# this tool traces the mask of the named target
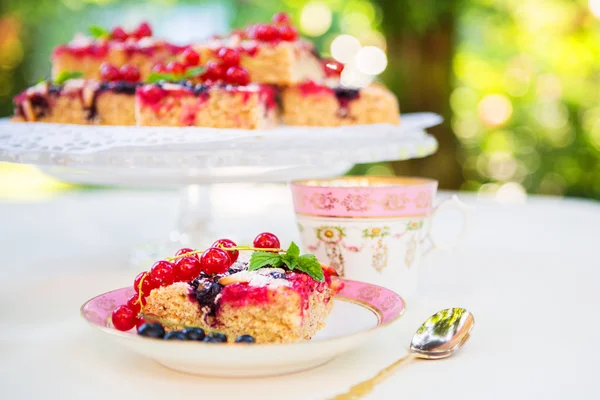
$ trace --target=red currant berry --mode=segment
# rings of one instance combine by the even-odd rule
[[[150,25],[146,22],[142,22],[138,27],[132,34],[135,38],[140,39],[144,37],[147,37],[152,36],[152,29]]]
[[[298,37],[298,32],[296,28],[290,25],[283,25],[278,27],[278,31],[279,39],[283,40],[284,41],[293,41],[297,39]]]
[[[161,74],[167,72],[166,66],[164,64],[158,63],[160,64],[157,64],[153,67],[152,72],[159,73]]]
[[[139,297],[137,293],[136,293],[129,298],[126,304],[128,307],[134,311],[136,315],[140,313],[141,309],[141,306],[142,305],[146,305],[146,299],[147,298],[143,297],[142,298],[141,305],[140,304],[138,300],[139,300]]]
[[[213,243],[211,247],[218,248],[226,248],[237,247],[236,243],[229,239],[220,239]],[[233,264],[238,259],[239,255],[239,250],[229,251],[225,250],[230,257]]]
[[[192,252],[196,251],[195,250],[190,248],[182,248],[175,253],[176,258],[178,256]],[[199,254],[194,254],[190,256],[199,259]]]
[[[143,277],[142,288],[142,292],[144,297],[148,296],[152,289],[158,288],[161,285],[154,279],[145,271],[137,275],[134,281],[134,289],[136,293],[139,293],[140,282],[141,282]]]
[[[230,48],[223,47],[217,50],[217,57],[221,60],[221,64],[227,67],[239,65],[240,61],[240,56],[238,51]]]
[[[121,79],[121,74],[118,68],[117,68],[111,64],[106,62],[101,64],[100,69],[101,79],[105,81],[117,81]]]
[[[202,75],[203,79],[208,80],[217,81],[223,79],[225,75],[225,68],[220,64],[214,61],[209,61],[206,65],[206,72]]]
[[[126,305],[122,305],[114,309],[112,313],[112,321],[115,328],[121,331],[127,331],[131,329],[136,325],[136,321],[137,315],[131,308]]]
[[[274,14],[272,18],[272,22],[276,24],[288,24],[292,21],[290,15],[284,12],[279,12]]]
[[[124,80],[128,82],[136,82],[140,80],[140,73],[138,68],[132,65],[125,65],[121,67],[119,71],[122,78]]]
[[[183,281],[187,282],[197,278],[201,271],[201,267],[200,262],[198,258],[194,256],[179,258],[175,263],[175,273],[177,281]]]
[[[200,257],[200,262],[202,271],[208,274],[218,274],[227,272],[227,271],[232,264],[231,258],[230,257],[225,250],[220,249],[216,248],[208,248]]]
[[[139,93],[142,98],[147,102],[151,103],[155,103],[159,102],[163,98],[165,94],[164,90],[160,87],[156,85],[146,85],[141,88]]]
[[[332,59],[328,60],[326,60],[323,65],[324,71],[327,77],[339,77],[344,68],[344,64]]]
[[[124,30],[122,27],[118,26],[114,28],[113,29],[110,34],[111,39],[119,41],[125,41],[129,36]]]
[[[186,69],[184,65],[176,61],[174,61],[169,63],[166,67],[167,71],[172,73],[175,75],[183,75]]]
[[[182,57],[184,62],[187,66],[197,66],[200,62],[200,57],[198,53],[192,49],[188,48],[182,53]]]
[[[255,248],[263,248],[276,249],[280,248],[280,242],[278,237],[271,233],[265,232],[258,235],[254,240],[253,244]]]
[[[278,36],[278,31],[276,27],[272,25],[268,24],[260,24],[256,25],[252,31],[252,38],[261,41],[270,42],[275,40]]]
[[[225,81],[231,84],[236,85],[246,85],[250,82],[250,78],[249,74],[247,70],[241,67],[237,66],[232,66],[227,69],[225,77]]]
[[[150,276],[155,279],[159,282],[161,286],[167,286],[172,284],[175,280],[175,271],[173,263],[163,260],[162,260],[157,262],[151,267],[150,272]]]

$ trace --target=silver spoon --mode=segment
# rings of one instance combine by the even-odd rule
[[[331,400],[355,400],[366,396],[375,386],[389,376],[402,362],[415,359],[442,359],[450,356],[460,348],[468,339],[474,324],[474,316],[464,308],[448,308],[440,311],[432,316],[423,323],[413,336],[408,354],[382,370],[372,378],[364,381],[351,387],[346,393],[336,396]]]

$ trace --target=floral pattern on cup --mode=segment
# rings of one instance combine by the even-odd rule
[[[370,205],[374,203],[374,201],[369,199],[369,195],[348,194],[342,201],[341,204],[345,207],[348,212],[362,212],[370,210]]]
[[[382,200],[381,204],[385,210],[394,211],[400,210],[404,210],[411,201],[406,194],[387,194]]]
[[[325,262],[337,271],[340,276],[344,276],[345,266],[344,252],[359,253],[367,249],[371,255],[371,266],[380,273],[389,265],[389,241],[385,238],[399,239],[409,234],[405,261],[408,268],[414,264],[416,247],[418,243],[416,234],[424,225],[423,220],[409,220],[402,224],[403,230],[394,233],[388,225],[371,226],[361,230],[360,236],[363,240],[360,244],[347,242],[347,230],[352,228],[335,225],[320,225],[314,228],[314,236],[316,240],[306,244],[308,251],[315,252],[324,247],[326,258]],[[300,222],[299,229],[303,236],[306,229]]]
[[[316,209],[325,210],[330,210],[334,208],[336,203],[340,201],[334,197],[332,192],[327,193],[321,194],[316,193],[310,198],[310,202]]]

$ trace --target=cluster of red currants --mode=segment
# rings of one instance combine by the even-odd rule
[[[149,271],[143,271],[136,276],[133,286],[136,293],[128,299],[127,304],[116,307],[112,314],[112,321],[115,328],[122,331],[128,331],[135,326],[139,327],[147,321],[138,316],[152,290],[164,286],[168,286],[176,282],[190,282],[199,276],[201,272],[210,275],[225,273],[238,258],[239,254],[236,243],[229,239],[219,239],[201,254],[190,248],[183,248],[178,251],[173,258],[174,262],[163,260],[156,262]],[[263,249],[280,249],[280,240],[272,233],[265,232],[258,235],[253,242],[254,248]]]
[[[250,76],[247,70],[239,65],[240,63],[240,51],[237,49],[222,47],[215,51],[215,59],[208,62],[206,66],[206,70],[201,79],[207,84],[221,82],[233,85],[247,85],[250,81]]]
[[[135,66],[127,64],[122,66],[120,69],[113,65],[107,62],[103,62],[100,67],[100,71],[101,79],[104,81],[114,82],[115,81],[138,82],[140,79],[140,73],[139,69]]]
[[[258,24],[250,26],[245,30],[245,33],[248,38],[264,42],[293,41],[298,39],[298,31],[292,24],[291,17],[286,13],[280,12],[273,15],[271,24]]]
[[[133,32],[127,33],[121,26],[117,26],[111,30],[110,35],[110,39],[118,41],[124,41],[130,38],[140,39],[146,37],[151,37],[153,32],[151,26],[146,22],[142,22]]]
[[[158,64],[153,67],[153,72],[160,73],[169,73],[179,77],[183,77],[183,76],[189,68],[197,67],[200,63],[200,55],[194,50],[190,46],[181,53],[181,61],[172,61],[165,65],[163,64]]]

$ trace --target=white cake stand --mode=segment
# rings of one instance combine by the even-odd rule
[[[442,118],[433,113],[403,114],[400,126],[386,125],[368,125],[334,128],[283,127],[264,131],[198,128],[132,127],[86,126],[39,123],[12,123],[7,120],[0,120],[0,161],[31,164],[64,181],[81,184],[110,185],[181,188],[181,202],[176,226],[161,245],[144,246],[143,250],[134,252],[134,264],[145,264],[185,246],[200,248],[210,245],[215,238],[226,233],[213,230],[210,196],[213,184],[242,183],[286,182],[297,179],[333,177],[345,173],[355,164],[409,159],[429,156],[437,150],[437,141],[424,130],[440,123]],[[244,193],[235,194],[240,200],[235,206],[238,214],[243,204]],[[248,190],[261,190],[255,185]]]

